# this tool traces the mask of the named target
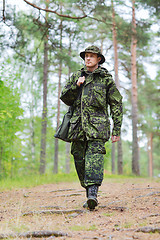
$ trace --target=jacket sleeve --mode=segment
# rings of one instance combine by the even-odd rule
[[[122,100],[122,96],[116,86],[110,74],[110,82],[108,92],[108,102],[110,106],[110,110],[113,122],[113,126],[112,135],[115,136],[120,136],[121,130],[122,121],[123,117],[123,111]]]
[[[68,80],[61,93],[60,99],[67,105],[70,106],[73,104],[76,99],[77,99],[80,87],[77,86],[77,81],[81,74],[80,70],[79,72],[76,73],[71,76],[69,80]]]

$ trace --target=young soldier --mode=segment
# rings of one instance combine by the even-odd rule
[[[70,126],[68,136],[72,143],[71,149],[71,153],[74,157],[75,165],[78,176],[82,187],[86,189],[87,202],[83,207],[87,206],[91,210],[95,209],[98,203],[97,198],[98,187],[101,185],[103,179],[104,163],[104,159],[103,157],[106,152],[105,147],[105,142],[109,140],[110,136],[110,123],[108,117],[108,107],[109,105],[113,121],[113,127],[111,141],[114,142],[119,141],[120,137],[120,132],[122,120],[122,97],[117,88],[110,73],[106,69],[99,66],[105,62],[105,58],[98,47],[94,46],[90,46],[80,53],[80,57],[85,61],[85,67],[73,74],[65,86],[61,94],[60,98],[65,104],[69,106],[73,105],[74,109],[74,112],[70,122]]]

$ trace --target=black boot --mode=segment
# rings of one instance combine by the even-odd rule
[[[94,210],[95,208],[98,204],[97,197],[98,189],[98,185],[92,185],[88,187],[88,198],[87,203],[90,210]]]
[[[87,201],[83,204],[83,208],[88,208],[88,206]],[[86,196],[88,199],[88,188],[86,188]]]

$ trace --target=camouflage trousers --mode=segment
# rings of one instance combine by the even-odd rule
[[[71,149],[71,153],[74,157],[74,160],[77,173],[82,187],[86,188],[91,185],[96,184],[100,186],[102,182],[103,178],[104,166],[104,156],[102,156],[106,153],[105,146],[105,142],[101,140],[95,140],[91,141],[76,141],[72,143]]]

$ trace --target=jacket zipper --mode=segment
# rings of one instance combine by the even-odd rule
[[[84,87],[83,85],[81,96],[81,118],[82,128],[84,131],[83,126],[83,116],[82,105],[82,101],[84,89]]]

